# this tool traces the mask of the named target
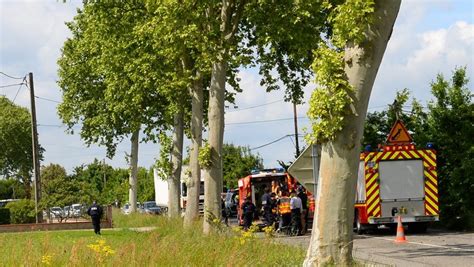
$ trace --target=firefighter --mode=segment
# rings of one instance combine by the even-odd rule
[[[102,216],[102,208],[98,205],[97,204],[95,200],[94,200],[92,205],[89,208],[87,212],[88,215],[91,216],[92,222],[94,229],[95,234],[101,235],[100,230],[100,220]]]
[[[272,192],[276,194],[276,195],[280,197],[281,195],[281,188],[279,184],[279,182],[274,180],[273,182],[272,180]]]
[[[248,196],[245,201],[242,205],[241,210],[242,208],[243,225],[245,230],[249,229],[249,228],[252,224],[253,219],[256,208],[254,204],[252,203],[251,198],[252,197]]]
[[[272,223],[273,225],[276,221],[278,209],[277,211],[277,196],[273,191],[271,194],[271,205],[272,219],[273,219]],[[278,225],[274,226],[277,227],[277,226]]]
[[[286,191],[282,191],[282,196],[278,201],[278,212],[280,216],[279,228],[280,230],[289,225],[291,218],[290,199],[289,197],[288,199],[288,192]]]
[[[262,197],[263,218],[263,221],[266,227],[272,225],[273,221],[272,210],[272,201],[270,193],[270,188],[266,187],[264,189],[264,194]]]
[[[306,223],[308,220],[308,198],[306,193],[302,185],[299,185],[297,191],[297,195],[301,200],[302,207],[301,214],[301,234],[305,234],[306,232],[307,227]]]
[[[302,228],[301,225],[301,216],[302,204],[301,200],[297,195],[295,191],[292,191],[291,196],[290,204],[291,214],[291,220],[292,224],[296,226],[298,230],[298,235],[301,235]]]

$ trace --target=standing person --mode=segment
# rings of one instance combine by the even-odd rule
[[[285,227],[289,225],[291,218],[290,199],[288,196],[288,192],[286,191],[282,191],[282,196],[278,201],[278,212],[280,216],[279,229],[282,230],[284,226]]]
[[[272,225],[273,221],[272,210],[272,201],[270,193],[270,188],[266,187],[265,187],[264,191],[264,195],[262,197],[263,216],[263,220],[265,224],[265,226],[269,226]]]
[[[306,193],[302,185],[299,185],[297,191],[297,195],[301,200],[302,207],[301,214],[301,234],[305,235],[304,234],[306,233],[307,225],[306,224],[308,216],[308,198]]]
[[[87,212],[88,215],[91,216],[93,227],[94,225],[94,230],[95,234],[101,235],[100,230],[100,220],[102,216],[102,208],[98,205],[97,204],[95,200],[94,200],[92,205],[89,208]]]
[[[225,196],[222,196],[221,194],[221,212],[222,218],[224,221],[224,223],[227,227],[228,225],[228,209],[226,207],[225,200]]]
[[[245,201],[242,205],[241,210],[242,208],[243,225],[245,230],[249,229],[252,224],[253,219],[256,209],[255,205],[251,202],[251,198],[252,197],[248,196]]]
[[[292,222],[297,228],[298,235],[300,235],[302,230],[301,223],[301,216],[302,204],[301,199],[297,196],[295,191],[292,191],[291,196],[290,204],[291,214],[291,220]]]

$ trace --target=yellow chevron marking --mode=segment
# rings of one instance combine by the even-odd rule
[[[431,205],[433,208],[437,208],[439,206],[435,204],[432,199],[428,198],[426,198],[426,201],[431,204]]]
[[[411,153],[412,158],[416,158],[417,159],[421,157],[414,151],[409,151],[410,155]]]
[[[427,178],[434,184],[437,185],[438,183],[437,184],[437,179],[430,174],[429,172],[425,171],[424,173]]]
[[[430,206],[426,205],[425,204],[425,208],[429,211],[429,214],[434,215],[438,214],[433,210],[432,210]]]
[[[436,193],[438,193],[438,189],[430,183],[426,183],[427,187],[429,187],[433,192],[434,193],[438,194]]]
[[[406,159],[411,159],[412,158],[410,154],[409,154],[405,151],[400,152],[403,154],[401,155],[404,155]]]
[[[378,194],[373,194],[367,201],[368,204],[372,203],[373,201],[378,203]],[[374,201],[375,200],[376,198],[376,201]]]
[[[374,210],[373,214],[376,215],[380,210],[380,206],[376,206],[378,207]]]
[[[378,178],[379,175],[377,171],[376,174],[375,172],[371,178],[370,176],[368,181],[366,181],[366,185],[369,185],[373,180]]]
[[[375,207],[379,204],[379,201],[376,201],[369,206],[371,207],[369,207],[367,212],[368,212],[369,215]]]
[[[400,153],[400,151],[396,151],[390,158],[391,160],[392,158],[392,160],[397,158]]]
[[[423,153],[424,162],[425,160],[429,165],[430,166],[436,166],[436,162],[435,162],[432,160],[431,159],[428,155],[424,155],[427,153]]]
[[[371,195],[372,191],[374,191],[377,187],[378,186],[374,183],[375,184],[372,184],[370,189],[368,191],[366,195],[368,196]]]
[[[428,191],[424,191],[429,195],[424,197],[426,197],[426,199],[430,199],[436,202],[438,202],[438,199],[432,192]],[[437,205],[432,205],[435,206]]]
[[[392,155],[393,152],[388,152],[382,157],[382,161],[383,160],[387,159],[390,155]]]
[[[375,156],[373,161],[377,162],[379,158],[383,153],[384,152],[377,152]]]

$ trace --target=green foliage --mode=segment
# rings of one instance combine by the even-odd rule
[[[5,207],[10,210],[10,212],[11,224],[15,224],[34,223],[36,218],[35,213],[35,206],[34,201],[27,199],[21,199],[21,200],[8,203]]]
[[[30,191],[31,173],[33,168],[32,163],[32,149],[31,126],[31,117],[28,109],[16,105],[4,96],[0,96],[0,142],[1,146],[0,153],[0,174],[6,177],[15,178],[23,183],[25,193],[28,198],[31,192]],[[42,159],[42,155],[44,151],[40,146],[40,159]]]
[[[3,224],[10,224],[10,215],[11,217],[10,210],[7,208],[0,208],[0,225]]]
[[[232,144],[224,144],[223,149],[223,165],[224,185],[228,188],[233,188],[237,187],[238,178],[239,179],[250,174],[252,169],[263,169],[263,160],[258,154],[256,155],[252,154],[249,148],[241,146],[236,146]]]
[[[172,174],[172,161],[171,163],[170,157],[172,150],[172,138],[164,133],[160,133],[159,137],[160,143],[160,154],[158,159],[156,159],[155,166],[160,175],[160,177],[170,177]]]
[[[352,103],[351,94],[353,90],[348,81],[344,69],[346,63],[344,59],[345,54],[344,50],[347,44],[361,45],[366,38],[366,32],[372,21],[371,15],[374,11],[374,1],[358,0],[348,0],[341,4],[328,1],[323,1],[323,9],[330,14],[328,20],[331,27],[331,31],[326,42],[321,42],[319,46],[315,51],[315,59],[312,66],[316,76],[317,89],[313,91],[310,102],[310,108],[308,111],[308,116],[312,123],[312,131],[305,137],[310,144],[316,142],[321,143],[332,140],[344,125],[344,118],[353,112],[349,107]]]
[[[25,190],[21,182],[16,179],[10,179],[12,178],[8,179],[0,179],[0,199],[17,199],[26,198]]]
[[[50,165],[42,167],[41,172],[42,196],[40,205],[42,209],[45,209],[56,206],[62,207],[76,203],[83,203],[85,199],[81,198],[80,193],[81,189],[81,184],[67,176],[66,170],[61,166],[57,164],[50,164]]]
[[[378,112],[368,112],[364,128],[364,134],[362,142],[362,149],[367,145],[371,145],[374,149],[380,144],[384,144],[390,131],[397,119],[401,120],[410,132],[415,144],[424,146],[429,140],[428,134],[427,115],[422,106],[416,99],[413,99],[411,105],[407,105],[410,95],[410,91],[406,88],[397,92],[393,104],[389,105],[388,109]],[[411,110],[407,110],[410,106]]]
[[[199,152],[198,159],[200,167],[204,169],[208,169],[210,168],[212,164],[211,155],[212,151],[210,146],[208,142],[204,142],[203,146],[199,149]]]
[[[449,227],[455,228],[474,229],[474,213],[472,208],[474,204],[474,197],[472,193],[474,188],[474,148],[474,107],[472,90],[467,88],[468,80],[466,73],[466,68],[456,68],[449,82],[440,74],[431,84],[431,91],[435,98],[429,105],[428,124],[429,131],[428,135],[437,148],[438,172],[441,215],[441,219]]]
[[[319,86],[312,94],[309,102],[310,106],[307,115],[313,121],[312,128],[312,134],[307,137],[307,143],[323,142],[327,140],[332,140],[335,136],[342,128],[344,124],[344,118],[350,111],[347,107],[353,102],[349,95],[353,90],[347,79],[344,69],[345,64],[343,58],[344,54],[328,47],[323,44],[320,48],[316,50],[316,59],[313,64],[313,68],[316,74],[316,82]]]
[[[374,11],[375,4],[374,0],[369,1],[365,0],[349,0],[345,1],[341,4],[336,6],[332,9],[333,5],[327,0],[322,3],[327,9],[331,10],[328,21],[333,25],[332,29],[333,33],[331,41],[338,48],[343,49],[348,42],[352,42],[356,44],[361,44],[365,39],[365,31],[368,25],[372,24],[372,17],[371,15]]]

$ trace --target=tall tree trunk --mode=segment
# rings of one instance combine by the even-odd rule
[[[199,200],[200,192],[201,170],[198,160],[199,150],[202,144],[203,104],[203,81],[199,70],[196,75],[196,79],[193,83],[190,93],[192,101],[191,133],[191,137],[192,147],[190,153],[190,161],[191,179],[187,183],[187,200],[184,224],[187,228],[199,217]]]
[[[203,229],[205,233],[209,233],[212,226],[209,220],[215,217],[220,218],[221,214],[221,202],[220,195],[222,191],[223,183],[222,160],[222,151],[224,131],[224,102],[227,62],[225,59],[220,59],[219,61],[213,64],[211,81],[209,93],[210,94],[209,101],[208,120],[209,118],[209,145],[211,149],[211,166],[206,173],[204,185],[205,187],[205,215]]]
[[[168,216],[172,218],[180,217],[180,185],[181,179],[182,159],[184,127],[184,112],[183,107],[179,107],[179,111],[174,115],[174,124],[173,141],[173,145],[171,155],[172,171],[172,175],[168,179]]]
[[[139,129],[132,133],[131,140],[131,147],[130,164],[129,189],[129,195],[130,211],[132,212],[136,212],[137,208],[137,184],[138,162],[138,156],[139,136]]]
[[[323,266],[327,265],[348,266],[352,264],[352,229],[354,213],[354,204],[356,183],[358,170],[360,141],[362,137],[364,121],[366,116],[368,103],[374,81],[393,28],[400,6],[400,0],[376,0],[375,11],[375,20],[370,32],[366,33],[366,42],[359,46],[347,46],[345,59],[346,63],[345,70],[349,81],[355,90],[353,97],[354,102],[352,107],[354,114],[346,117],[343,129],[337,135],[334,141],[323,144],[316,203],[315,218],[311,240],[304,266]]]
[[[21,171],[21,175],[24,188],[25,192],[25,196],[27,199],[31,199],[32,195],[32,183],[31,176],[29,171]]]

